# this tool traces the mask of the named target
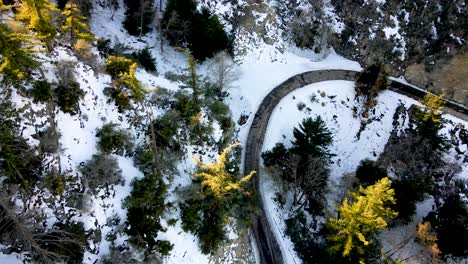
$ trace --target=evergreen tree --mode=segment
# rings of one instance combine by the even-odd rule
[[[445,256],[451,255],[459,257],[464,257],[468,256],[468,208],[465,201],[462,200],[459,193],[454,193],[446,198],[443,205],[436,211],[429,214],[425,219],[425,221],[429,221],[437,234],[437,243],[441,253]]]
[[[48,0],[22,0],[21,5],[17,8],[16,19],[25,23],[28,24],[28,28],[38,33],[39,37],[44,39],[47,42],[51,40],[56,34],[56,29],[52,22],[52,19],[59,10],[54,4]]]
[[[82,39],[88,41],[94,40],[94,36],[90,32],[89,27],[86,21],[86,18],[82,15],[80,10],[77,4],[72,1],[67,3],[63,12],[63,17],[64,15],[65,21],[62,26],[62,30],[69,33],[70,39],[73,43],[78,39]]]
[[[130,35],[139,36],[148,33],[151,29],[150,24],[152,23],[155,11],[154,9],[154,5],[152,0],[124,0],[124,3],[126,6],[125,18],[123,22],[123,25]]]
[[[135,245],[139,247],[144,248],[147,253],[153,253],[156,251],[163,255],[167,255],[173,246],[167,241],[157,239],[158,233],[165,231],[160,221],[166,207],[164,197],[167,192],[167,187],[161,177],[154,174],[148,174],[141,179],[137,179],[132,182],[132,190],[130,196],[125,199],[125,204],[128,209],[127,214],[127,229],[124,231],[131,237],[130,241]]]
[[[194,18],[193,24],[191,42],[189,46],[192,52],[194,57],[200,60],[204,60],[210,57],[223,50],[228,48],[229,42],[227,35],[224,30],[224,29],[217,16],[210,13],[208,9],[204,8],[201,13],[197,13]]]
[[[294,128],[293,132],[294,138],[292,152],[298,155],[302,158],[305,158],[309,156],[315,158],[325,159],[333,157],[328,148],[332,141],[332,134],[327,128],[325,123],[319,115],[315,119],[309,118],[304,119],[300,125],[299,123],[299,128]]]
[[[390,187],[391,181],[387,178],[383,178],[375,184],[365,188],[360,187],[358,193],[350,192],[351,201],[346,198],[338,209],[339,218],[332,218],[328,220],[328,225],[333,233],[328,239],[332,244],[331,248],[332,252],[341,254],[342,257],[356,260],[359,259],[359,262],[363,262],[366,255],[366,250],[372,243],[372,238],[378,231],[387,227],[387,220],[397,217],[397,213],[388,206],[395,203],[394,192]]]
[[[228,157],[229,152],[235,147],[239,146],[239,143],[229,146],[222,152],[217,162],[205,164],[198,160],[195,160],[200,171],[194,175],[195,181],[200,188],[194,191],[194,198],[187,201],[181,205],[182,213],[182,226],[184,230],[193,232],[198,235],[202,252],[207,254],[215,251],[219,245],[225,238],[225,232],[224,227],[229,217],[244,215],[247,210],[249,203],[247,199],[248,195],[245,185],[249,183],[255,172],[253,171],[246,176],[240,179],[233,173],[230,172]]]
[[[200,13],[196,7],[196,2],[192,0],[169,0],[166,7],[162,22],[163,33],[169,41],[171,45],[181,45],[188,48],[196,59],[202,61],[218,52],[229,48],[229,41],[226,33],[217,16],[212,14],[205,7]]]
[[[443,135],[439,135],[439,131],[443,126],[442,114],[440,111],[443,107],[443,94],[437,96],[430,94],[426,94],[424,98],[420,100],[420,103],[423,104],[423,108],[416,108],[416,133],[424,139],[427,139],[431,146],[433,150],[441,150],[445,149],[446,145],[446,141]]]

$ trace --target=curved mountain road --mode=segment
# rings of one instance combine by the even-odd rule
[[[259,171],[260,157],[269,120],[274,109],[282,98],[294,90],[316,82],[335,80],[342,80],[355,81],[358,72],[346,70],[320,70],[316,71],[305,72],[291,77],[273,89],[263,100],[255,115],[249,132],[245,149],[244,171],[248,172],[253,170],[258,171],[254,178],[254,187],[258,195],[261,212],[256,218],[252,226],[252,230],[258,249],[261,264],[280,264],[284,263],[282,253],[271,226],[267,218],[259,186]],[[389,89],[416,99],[422,98],[427,92],[423,90],[407,84],[392,80],[389,85]],[[450,101],[446,101],[444,111],[454,115],[464,120],[468,120],[468,108],[462,105]]]

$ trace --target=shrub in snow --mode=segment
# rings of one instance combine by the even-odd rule
[[[72,114],[73,115],[79,113],[79,102],[80,98],[84,95],[83,91],[81,90],[78,82],[73,81],[66,84],[68,85],[63,84],[59,84],[55,91],[56,96],[58,105],[63,112]]]
[[[98,149],[107,154],[114,154],[121,155],[128,154],[132,151],[133,145],[132,139],[128,132],[122,129],[118,128],[118,125],[113,123],[108,123],[98,130],[95,137],[98,137]]]
[[[301,111],[306,107],[305,103],[301,102],[300,101],[297,105],[298,110]]]
[[[151,72],[155,72],[156,70],[156,62],[154,58],[152,56],[148,47],[147,47],[143,49],[132,53],[132,57],[138,62],[138,64],[142,66],[146,71]]]
[[[41,80],[34,82],[33,87],[29,92],[33,98],[33,102],[35,103],[42,102],[48,102],[52,97],[52,91],[50,83],[44,80]]]
[[[381,167],[379,163],[378,162],[367,159],[361,161],[356,171],[356,176],[359,180],[359,184],[364,187],[375,184],[377,181],[387,176],[387,172],[385,168]]]
[[[168,149],[175,151],[181,150],[181,145],[179,141],[178,134],[180,127],[180,122],[176,121],[180,119],[180,115],[176,111],[170,110],[163,115],[159,117],[153,121],[153,127],[155,135],[156,145],[161,148]],[[147,131],[151,134],[151,127],[149,127]]]
[[[81,61],[93,67],[94,68],[96,64],[96,58],[92,51],[93,47],[91,43],[85,40],[79,38],[73,46],[74,51],[77,58]]]
[[[114,56],[109,56],[106,61],[106,66],[105,64],[104,70],[114,79],[116,79],[121,75],[129,72],[131,66],[134,62],[130,59],[124,57]]]
[[[112,98],[118,108],[119,112],[123,112],[123,111],[131,108],[132,106],[130,100],[129,94],[127,92],[121,91],[120,90],[113,87],[106,87],[104,90],[104,94]]]
[[[37,132],[39,133],[33,136],[40,141],[39,146],[39,150],[41,154],[46,153],[56,153],[58,150],[60,145],[59,141],[60,135],[57,131],[53,126],[50,126],[45,129]]]
[[[103,39],[99,38],[97,41],[97,49],[100,53],[102,57],[106,58],[110,55],[114,55],[114,51],[112,47],[111,46],[111,40],[109,39]]]
[[[80,166],[80,170],[83,176],[84,184],[85,186],[90,188],[93,192],[99,187],[106,185],[116,184],[121,182],[122,178],[121,174],[122,172],[120,168],[116,159],[111,156],[104,154],[94,154],[91,160],[89,160]]]

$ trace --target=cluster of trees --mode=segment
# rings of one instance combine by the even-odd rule
[[[126,8],[125,17],[123,24],[124,28],[128,31],[129,34],[137,36],[141,36],[149,32],[152,28],[152,24],[154,17],[155,10],[154,5],[154,1],[150,0],[125,0],[124,3]]]
[[[167,3],[161,26],[163,33],[169,41],[171,45],[181,47],[187,47],[197,60],[203,60],[208,57],[211,57],[218,52],[223,50],[230,49],[230,42],[226,33],[217,16],[212,14],[205,8],[198,12],[195,0],[169,0]]]
[[[399,214],[395,220],[395,224],[404,224],[412,221],[416,210],[416,203],[424,201],[430,194],[435,200],[435,210],[424,219],[424,226],[430,225],[433,233],[431,242],[426,244],[435,257],[447,257],[451,256],[466,257],[468,253],[463,245],[468,236],[467,220],[468,208],[459,196],[467,192],[465,181],[456,178],[460,171],[459,164],[449,161],[444,158],[449,147],[447,139],[439,133],[444,123],[440,112],[443,101],[443,95],[436,96],[428,95],[421,101],[423,108],[411,108],[411,124],[409,128],[398,136],[396,134],[392,136],[381,157],[376,161],[363,161],[355,174],[361,185],[366,186],[373,184],[384,176],[388,169],[394,176],[391,186],[394,190],[396,202],[390,207]],[[453,234],[459,234],[456,239]]]
[[[294,139],[292,142],[292,147],[288,149],[282,143],[278,143],[271,151],[267,151],[262,154],[264,165],[274,171],[280,172],[278,176],[288,185],[288,189],[293,190],[293,204],[295,212],[303,208],[312,214],[316,215],[321,213],[325,202],[324,196],[329,174],[328,165],[333,154],[330,153],[329,148],[332,142],[332,134],[326,126],[320,115],[315,118],[310,118],[304,119],[298,128],[293,128]],[[281,201],[284,198],[279,197]]]
[[[410,125],[407,130],[393,133],[382,155],[377,161],[363,160],[356,170],[354,184],[347,186],[351,190],[338,207],[336,216],[329,217],[330,213],[324,210],[327,181],[327,168],[331,155],[328,151],[328,146],[332,141],[332,137],[320,119],[306,119],[294,131],[294,140],[290,149],[279,143],[272,150],[262,153],[264,164],[280,181],[286,195],[277,194],[277,201],[280,205],[291,204],[290,218],[286,220],[286,233],[293,241],[296,251],[305,263],[399,263],[382,253],[378,235],[380,231],[394,225],[405,224],[413,220],[417,203],[424,201],[430,194],[436,200],[434,209],[419,226],[417,234],[418,241],[427,247],[435,258],[466,257],[468,253],[465,246],[468,235],[468,207],[461,197],[467,193],[466,182],[456,177],[460,172],[460,165],[443,159],[448,149],[448,141],[439,133],[444,123],[440,111],[442,107],[443,95],[438,96],[428,95],[421,101],[423,108],[413,107],[410,111]],[[319,215],[329,216],[324,224]],[[319,157],[318,162],[310,157]],[[454,239],[454,233],[460,234]],[[392,178],[388,179],[389,171]]]
[[[54,44],[52,40],[56,37],[58,31],[61,30],[77,48],[83,49],[91,46],[84,44],[95,39],[90,32],[85,17],[81,15],[81,11],[78,6],[74,1],[69,2],[64,6],[65,10],[61,13],[54,3],[47,0],[24,0],[13,6],[0,2],[0,12],[13,9],[14,8],[15,13],[14,17],[4,16],[0,22],[0,38],[1,40],[0,53],[2,57],[0,67],[0,73],[4,74],[3,82],[8,82],[17,83],[26,77],[30,76],[32,71],[38,68],[39,64],[33,57],[32,54],[42,51],[44,46],[50,49]]]
[[[61,61],[59,67],[58,65],[56,74],[58,78],[58,83],[50,83],[45,80],[40,79],[34,82],[32,88],[27,91],[32,97],[34,102],[51,103],[55,106],[56,105],[64,112],[74,115],[80,112],[79,101],[84,95],[84,93],[81,89],[80,84],[76,81],[74,65],[72,63],[65,61]]]

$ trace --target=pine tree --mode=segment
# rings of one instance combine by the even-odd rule
[[[149,174],[140,179],[137,179],[132,182],[132,190],[130,195],[125,200],[125,204],[128,209],[127,216],[127,227],[125,231],[130,237],[130,242],[134,245],[145,249],[147,253],[154,254],[154,251],[158,251],[162,255],[167,255],[172,248],[172,244],[165,240],[158,239],[159,233],[166,231],[160,221],[167,205],[164,198],[167,192],[167,187],[162,179],[159,175]]]
[[[237,193],[243,193],[244,191],[243,185],[249,182],[255,173],[255,171],[250,172],[248,175],[239,180],[227,170],[226,166],[228,159],[228,155],[231,150],[236,147],[240,146],[240,142],[227,147],[221,154],[218,161],[213,163],[205,164],[198,160],[196,160],[196,163],[199,168],[200,172],[195,174],[195,177],[201,180],[201,185],[206,188],[206,190],[216,198],[220,200],[224,200],[228,198],[230,194]]]
[[[80,10],[77,4],[72,1],[66,4],[63,14],[65,21],[62,27],[62,31],[70,33],[70,39],[73,43],[78,39],[82,39],[88,41],[94,40],[94,36],[90,32],[89,27],[86,22],[86,18],[82,15]]]
[[[28,28],[38,33],[39,37],[43,39],[47,42],[51,40],[56,34],[56,29],[52,22],[52,19],[59,10],[54,4],[48,0],[22,0],[21,5],[17,8],[16,19],[23,22],[27,23]]]
[[[328,129],[323,121],[319,115],[315,119],[309,118],[303,120],[301,124],[299,124],[299,128],[294,128],[293,134],[295,139],[292,143],[293,144],[292,152],[302,157],[306,157],[309,156],[313,158],[319,158],[324,159],[329,158],[332,156],[328,148],[333,141],[332,134]]]
[[[332,244],[331,250],[340,254],[344,257],[358,257],[361,262],[366,254],[366,249],[371,245],[372,237],[377,231],[387,227],[387,220],[396,217],[397,213],[388,206],[395,203],[394,194],[394,190],[390,188],[391,181],[387,178],[383,178],[375,184],[365,188],[360,187],[358,192],[350,192],[351,201],[346,198],[338,209],[339,218],[332,218],[328,220],[328,225],[334,234],[329,237],[329,240]]]

